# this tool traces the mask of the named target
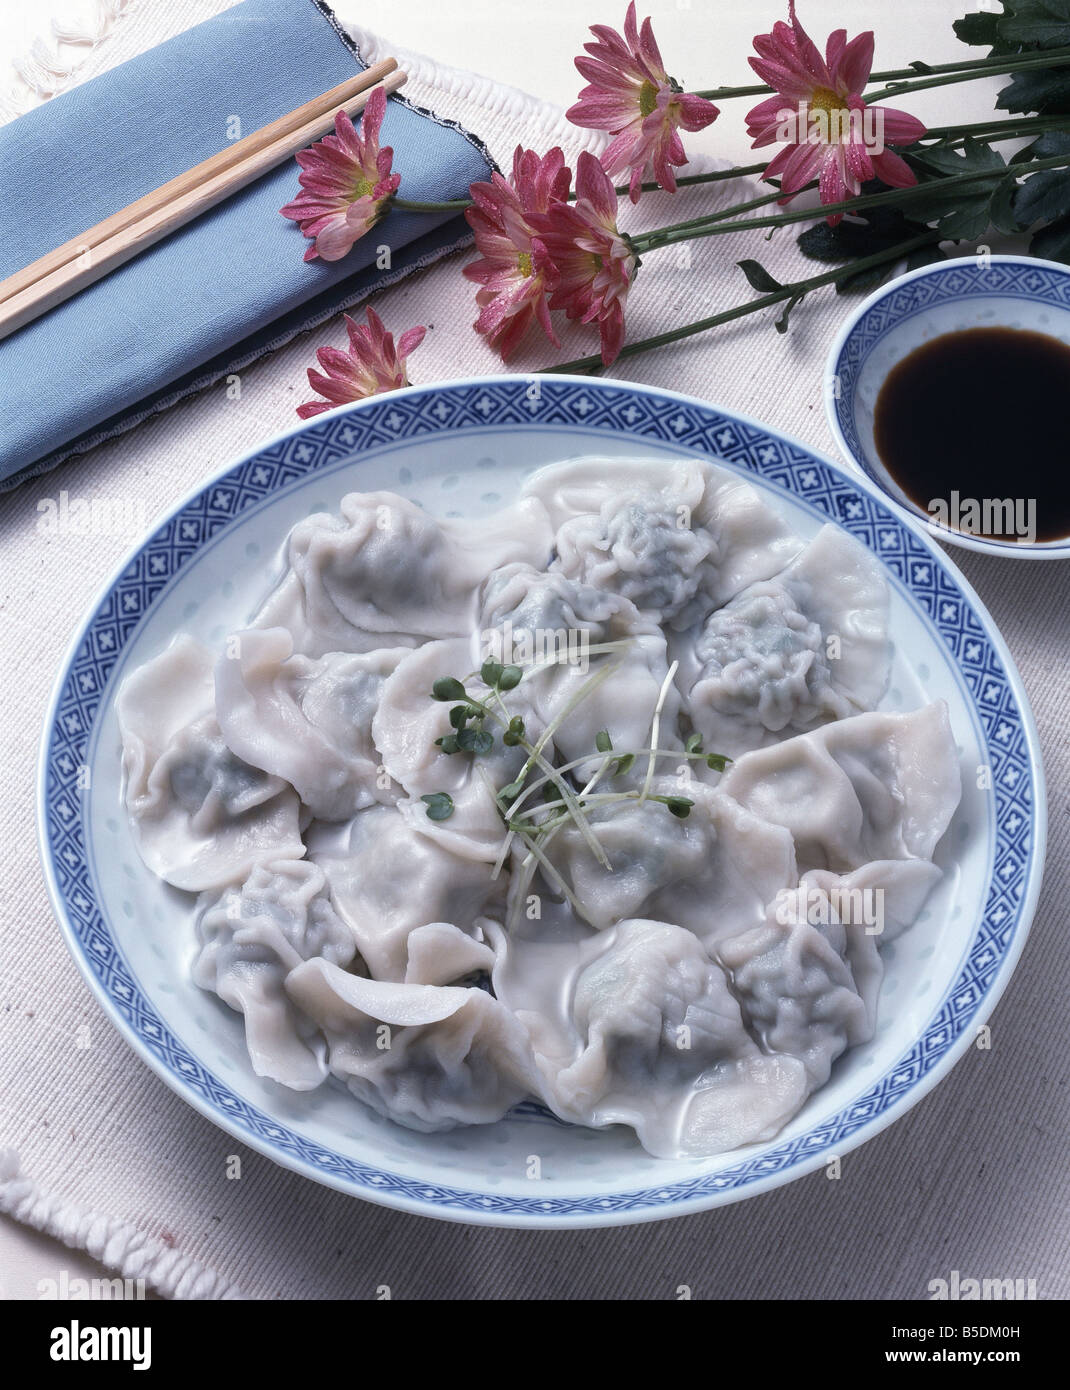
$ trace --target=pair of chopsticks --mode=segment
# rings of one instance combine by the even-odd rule
[[[327,133],[333,125],[336,112],[343,109],[352,117],[364,108],[374,87],[381,85],[389,95],[405,84],[406,76],[392,59],[385,59],[231,145],[134,202],[0,282],[0,339],[9,335],[220,202]]]

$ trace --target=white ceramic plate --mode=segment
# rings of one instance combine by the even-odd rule
[[[925,1094],[969,1045],[1009,978],[1028,929],[1039,889],[1045,835],[1043,786],[1035,728],[1018,675],[991,618],[945,554],[891,509],[873,487],[764,426],[681,396],[598,379],[497,377],[406,390],[320,417],[271,442],[197,490],[129,557],[95,605],[63,664],[45,727],[39,773],[42,859],[58,918],[75,959],[112,1019],[140,1056],[197,1109],[253,1147],[308,1176],[371,1200],[447,1219],[536,1227],[611,1224],[691,1212],[760,1192],[807,1173],[876,1134]],[[188,898],[160,882],[142,866],[121,803],[120,746],[113,699],[123,675],[163,648],[179,628],[212,645],[250,616],[281,569],[281,543],[294,522],[313,511],[334,509],[346,490],[393,489],[437,514],[483,515],[497,508],[536,465],[579,454],[657,458],[688,453],[709,457],[748,476],[804,537],[832,517],[881,557],[890,580],[894,664],[886,709],[913,709],[937,697],[947,700],[965,774],[963,801],[936,856],[947,872],[916,925],[887,950],[876,1038],[842,1058],[829,1081],[774,1141],[705,1160],[655,1160],[622,1128],[598,1131],[564,1125],[529,1104],[495,1125],[428,1135],[407,1131],[370,1112],[338,1085],[299,1095],[254,1076],[244,1049],[241,1018],[190,982],[194,942]],[[978,787],[980,767],[991,768],[992,789]],[[541,1159],[539,1179],[528,1178],[532,1153]]]

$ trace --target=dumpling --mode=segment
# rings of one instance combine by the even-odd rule
[[[542,501],[557,532],[558,566],[571,576],[615,589],[657,620],[681,630],[700,620],[750,583],[775,575],[799,552],[803,543],[749,483],[735,474],[695,458],[663,460],[574,460],[544,468],[532,475],[523,492]]]
[[[244,880],[256,864],[267,859],[300,859],[304,852],[299,826],[300,799],[286,782],[244,762],[225,744],[214,713],[213,659],[210,653],[186,635],[179,635],[165,651],[133,672],[123,683],[116,701],[122,743],[126,803],[136,830],[140,852],[150,870],[176,887],[197,892]]]
[[[607,498],[597,514],[576,517],[564,523],[557,532],[557,564],[565,575],[586,585],[618,593],[643,613],[650,613],[657,623],[674,621],[694,599],[704,579],[704,565],[717,550],[713,536],[704,528],[691,526],[691,513],[668,496],[650,488],[636,486]]]
[[[221,894],[204,894],[198,902],[197,931],[200,949],[192,970],[195,982],[244,1015],[246,1045],[255,1072],[298,1091],[318,1087],[327,1075],[325,1043],[313,1025],[295,1009],[283,986],[287,974],[304,960],[316,957],[346,968],[356,955],[353,937],[332,909],[322,871],[307,861],[283,860],[256,866],[243,885],[226,888]]]
[[[287,977],[286,988],[296,1004],[327,1036],[329,1066],[363,1102],[402,1125],[422,1131],[436,1131],[462,1124],[493,1123],[531,1092],[536,1077],[524,1029],[508,1009],[482,988],[382,982],[357,978],[322,958],[302,964]]]
[[[364,652],[390,646],[412,646],[427,638],[466,635],[472,628],[476,590],[488,571],[514,560],[546,565],[553,539],[544,507],[529,498],[485,521],[437,520],[395,493],[347,494],[340,503],[341,519],[320,512],[295,525],[286,548],[290,572],[257,616],[255,627],[285,627],[293,633],[295,650],[314,657],[330,651]]]
[[[415,929],[431,923],[450,922],[468,930],[503,889],[493,880],[487,863],[455,854],[436,839],[420,833],[394,806],[374,806],[357,814],[341,836],[309,832],[309,857],[324,871],[335,909],[348,928],[371,974],[376,980],[404,981],[408,964],[409,936]]]
[[[734,995],[742,1009],[748,1026],[765,1051],[799,1058],[805,1067],[809,1091],[826,1083],[834,1060],[850,1046],[871,1038],[873,1026],[848,964],[825,935],[792,912],[782,921],[773,913],[766,925],[719,942],[716,955],[728,971]]]
[[[372,742],[371,723],[385,681],[409,649],[391,648],[363,654],[330,653],[316,660],[292,653],[292,636],[284,629],[273,628],[236,633],[215,669],[217,720],[227,745],[246,762],[290,783],[316,819],[344,821],[376,801],[395,800],[398,793],[380,771],[380,757]]]
[[[488,659],[524,667],[532,662],[569,659],[580,662],[592,646],[616,639],[638,627],[640,617],[634,606],[621,596],[569,578],[559,570],[538,570],[529,564],[513,563],[490,572],[480,590],[477,665]]]
[[[596,947],[577,954],[587,957],[566,994],[571,1000],[566,1023],[523,1009],[526,977],[504,961],[493,977],[499,994],[529,1026],[545,1099],[560,1117],[591,1126],[623,1123],[634,1127],[646,1150],[658,1156],[678,1157],[719,1152],[772,1135],[800,1105],[805,1094],[805,1073],[794,1058],[763,1056],[747,1032],[724,975],[691,933],[669,923],[626,919],[598,939]]]
[[[800,872],[815,868],[850,871],[878,859],[930,859],[958,804],[961,790],[959,765],[945,705],[941,700],[912,713],[863,713],[742,756],[723,776],[717,792],[734,800],[761,819],[788,829],[793,838]]]
[[[572,889],[582,919],[602,932],[621,919],[652,915],[687,928],[709,946],[720,937],[763,922],[767,903],[782,889],[798,882],[791,835],[783,828],[767,823],[732,801],[698,784],[660,777],[651,784],[653,794],[685,797],[695,802],[687,818],[679,819],[662,802],[626,800],[591,806],[588,816],[591,827],[609,861],[609,869],[597,860],[574,825],[562,827],[545,851],[548,859]]]
[[[677,645],[683,658],[680,682],[688,697],[688,716],[707,747],[732,757],[786,735],[875,707],[886,687],[891,659],[887,637],[888,589],[877,559],[841,529],[828,524],[782,574],[747,587],[708,617],[702,626]]]
[[[471,654],[467,638],[429,642],[407,654],[384,683],[380,702],[372,723],[372,733],[384,769],[406,795],[397,805],[412,830],[438,841],[458,855],[490,863],[496,860],[506,831],[494,794],[518,774],[528,755],[521,746],[506,747],[502,741],[503,725],[490,719],[484,728],[494,736],[491,750],[479,755],[464,752],[446,753],[435,742],[455,732],[448,718],[452,703],[432,699],[434,681],[449,675],[461,680],[470,675]],[[435,821],[427,816],[428,805],[420,798],[445,792],[453,800],[453,811],[447,820]],[[466,688],[475,698],[490,701],[491,694],[476,676],[469,678]],[[513,708],[523,708],[514,699]],[[530,736],[538,731],[530,725]]]

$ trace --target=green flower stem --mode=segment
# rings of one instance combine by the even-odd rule
[[[709,173],[677,177],[677,187],[682,187],[719,182],[762,173],[766,167],[766,162],[760,162],[747,166],[734,166],[728,169],[715,171]],[[654,181],[641,184],[642,192],[653,192],[661,190],[661,186]],[[630,191],[630,185],[622,185],[614,189],[619,196],[627,196]],[[576,194],[572,194],[569,198],[574,199]]]
[[[473,200],[469,198],[453,200],[425,202],[408,200],[395,196],[391,200],[391,206],[400,211],[417,212],[415,213],[446,211],[463,211],[473,205]]]
[[[1055,49],[1040,55],[1033,55],[1027,60],[1021,61],[1005,58],[997,65],[986,70],[965,72],[898,83],[864,95],[862,99],[865,104],[870,104],[886,99],[897,98],[903,95],[948,85],[952,85],[992,75],[1009,75],[1017,72],[1066,66],[1070,61],[1070,52],[1063,50],[1065,56],[1055,57]]]
[[[1011,70],[1011,65],[1016,63],[1014,56],[1005,55],[936,65],[924,65],[927,73],[921,73],[915,67],[871,73],[870,82],[890,82],[917,78],[922,76],[965,73],[981,77],[988,75],[1001,75]],[[746,86],[725,87],[696,91],[694,95],[713,101],[774,94],[775,89],[767,85],[759,84]],[[1070,56],[1070,47],[1048,49],[1046,56],[1056,57]]]
[[[973,138],[985,143],[993,143],[999,140],[1023,137],[1031,134],[1038,135],[1051,131],[1070,130],[1070,116],[1019,116],[1015,118],[1006,118],[952,126],[932,127],[926,131],[924,139],[951,140],[958,143],[967,138]]]
[[[861,259],[854,260],[835,269],[783,287],[779,290],[747,303],[673,330],[623,346],[618,360],[704,332],[835,283],[842,279],[901,258],[924,246],[935,244],[942,238],[934,231],[901,243],[897,246]],[[571,362],[541,368],[542,374],[562,374],[592,372],[603,367],[600,355],[594,354]]]
[[[913,198],[933,191],[934,186],[944,189],[1014,176],[1016,172],[1014,168],[1002,167],[998,169],[977,171],[951,176],[904,188],[891,189],[881,193],[862,196],[837,203],[823,204],[818,208],[798,209],[767,217],[749,218],[738,221],[726,221],[724,212],[670,226],[633,237],[632,244],[638,254],[686,240],[741,231],[778,227],[836,213],[856,212],[893,203],[908,203]],[[1051,168],[1064,168],[1070,166],[1070,156],[1059,156],[1032,162],[1016,171],[1018,177]]]

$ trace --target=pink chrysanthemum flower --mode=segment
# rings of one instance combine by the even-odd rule
[[[346,403],[407,386],[406,359],[423,341],[426,331],[422,325],[404,332],[395,349],[394,341],[373,309],[369,305],[366,310],[368,325],[358,324],[348,315],[344,315],[350,343],[348,351],[328,346],[318,350],[316,356],[325,373],[308,368],[308,383],[326,400],[307,402],[297,407],[297,413],[304,420]]]
[[[785,196],[779,201],[784,204],[813,179],[818,177],[821,203],[836,203],[859,194],[862,184],[875,177],[894,187],[912,186],[917,179],[905,161],[886,146],[909,145],[925,134],[925,125],[907,113],[882,106],[867,106],[861,95],[869,80],[874,55],[874,33],[868,30],[848,43],[845,29],[836,30],[829,36],[824,59],[797,19],[794,0],[789,0],[789,23],[778,22],[771,33],[756,36],[753,43],[759,56],[750,58],[752,69],[777,92],[748,112],[747,121],[754,149],[779,141],[788,142],[766,168],[764,178],[780,177]],[[842,214],[827,217],[833,226],[841,220]]]
[[[557,276],[541,240],[532,227],[530,219],[568,198],[572,176],[561,149],[556,147],[540,158],[534,151],[516,147],[511,181],[494,172],[491,181],[472,184],[470,192],[475,205],[464,214],[473,231],[480,258],[463,268],[463,275],[480,286],[475,299],[481,311],[473,326],[508,360],[533,321],[538,323],[556,347],[560,345],[551,324],[546,297]]]
[[[374,89],[363,111],[359,132],[344,109],[335,116],[335,132],[297,154],[302,190],[295,200],[280,209],[282,215],[299,223],[304,236],[315,243],[304,253],[306,262],[319,256],[328,261],[340,260],[383,215],[387,202],[400,187],[400,175],[391,173],[393,148],[378,146],[379,133],[386,109],[386,93],[381,87]]]
[[[576,67],[589,83],[566,115],[577,126],[610,132],[616,137],[602,156],[602,164],[611,176],[630,174],[630,197],[633,204],[639,200],[644,173],[651,172],[661,188],[674,193],[677,187],[674,168],[688,163],[678,131],[698,132],[713,123],[720,111],[706,99],[685,93],[667,73],[648,17],[638,28],[634,0],[627,9],[623,36],[606,25],[590,26],[598,42],[583,45],[590,56],[575,58]]]
[[[557,203],[546,213],[532,218],[558,275],[549,302],[550,309],[563,309],[569,319],[599,323],[603,363],[608,366],[618,356],[624,340],[624,305],[636,268],[636,256],[616,225],[618,202],[616,190],[597,157],[586,151],[578,155],[575,204]]]

